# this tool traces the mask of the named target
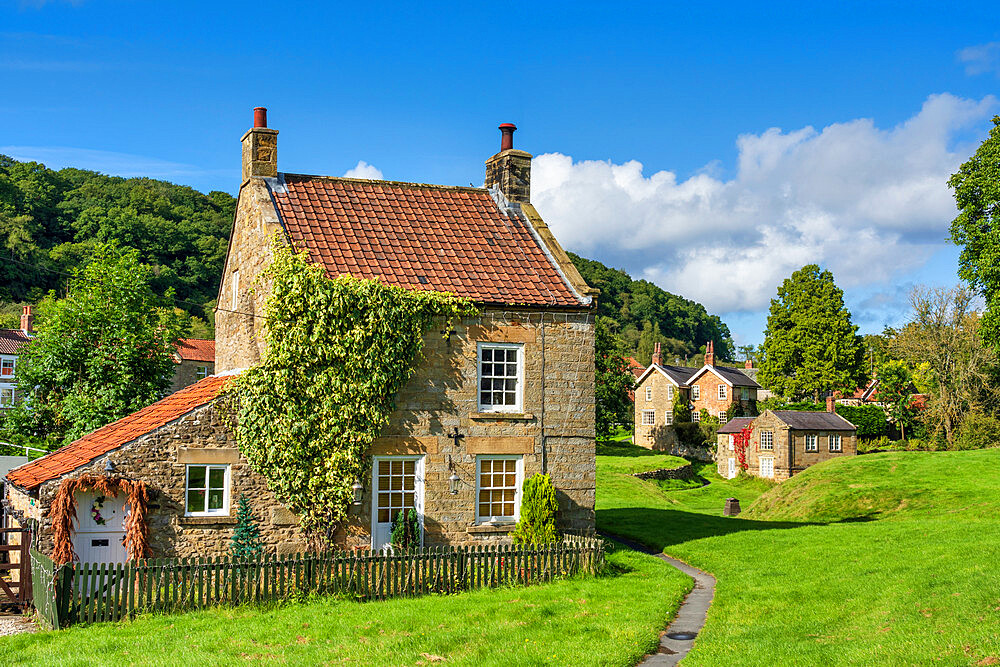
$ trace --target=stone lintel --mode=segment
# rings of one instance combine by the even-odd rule
[[[376,439],[369,450],[369,454],[379,456],[396,455],[438,454],[438,438],[434,436],[389,436]]]
[[[178,449],[177,462],[184,464],[231,464],[240,462],[240,454],[238,448],[192,448],[182,447]]]
[[[178,518],[178,523],[183,526],[221,526],[234,525],[238,522],[235,516],[196,516],[192,517],[182,516]]]
[[[464,441],[466,452],[473,454],[530,454],[535,452],[535,438],[531,437],[466,437]]]
[[[470,534],[502,534],[511,532],[515,529],[516,525],[515,523],[506,523],[504,524],[488,524],[472,525],[467,528],[467,532]]]
[[[477,420],[515,421],[532,421],[536,417],[531,413],[516,413],[494,412],[476,412],[469,415],[470,419]]]
[[[483,325],[470,325],[468,329],[468,335],[470,340],[481,342],[530,343],[536,342],[536,329],[522,326],[506,325],[487,326]]]

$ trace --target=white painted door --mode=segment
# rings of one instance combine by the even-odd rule
[[[372,483],[372,549],[379,550],[391,543],[391,523],[400,511],[416,510],[421,527],[421,543],[422,541],[424,477],[424,461],[422,456],[400,456],[396,457],[377,457],[373,458]]]
[[[736,465],[735,458],[728,458],[728,478],[733,479],[736,475]]]
[[[74,522],[73,547],[79,561],[87,563],[118,563],[127,561],[127,554],[124,544],[124,524],[128,509],[124,494],[116,498],[92,492],[84,492],[76,494],[77,506],[77,517]]]

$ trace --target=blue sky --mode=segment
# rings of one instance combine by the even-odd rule
[[[279,130],[279,170],[342,175],[363,161],[373,167],[360,172],[392,179],[453,184],[482,184],[483,160],[498,149],[498,122],[517,122],[516,146],[534,153],[534,203],[567,247],[655,281],[667,289],[701,301],[725,319],[741,342],[760,342],[768,302],[782,276],[812,260],[832,268],[863,331],[878,330],[905,317],[907,288],[915,283],[954,284],[956,250],[945,241],[952,212],[944,180],[987,134],[990,116],[1000,112],[1000,28],[991,4],[856,3],[745,4],[482,3],[398,4],[167,2],[0,1],[0,151],[57,166],[79,166],[124,175],[144,174],[207,189],[236,192],[239,175],[239,138],[250,122],[252,106],[268,106],[271,125]]]

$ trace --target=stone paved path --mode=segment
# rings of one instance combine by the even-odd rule
[[[695,582],[694,587],[682,602],[675,618],[661,636],[659,652],[646,657],[639,665],[645,667],[672,667],[685,657],[694,645],[698,634],[704,626],[713,597],[716,581],[714,576],[661,553],[656,553],[641,545],[619,537],[609,535],[607,536],[638,551],[654,555],[693,578]]]
[[[36,629],[34,623],[27,619],[22,615],[0,615],[0,637],[30,632],[34,632]]]

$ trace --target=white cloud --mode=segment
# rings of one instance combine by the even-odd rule
[[[920,267],[944,244],[956,208],[945,181],[973,148],[954,145],[962,132],[977,127],[998,105],[992,96],[976,101],[945,94],[930,96],[916,115],[892,129],[879,129],[871,119],[858,119],[817,130],[811,127],[785,132],[777,128],[736,138],[739,154],[737,176],[726,181],[706,169],[681,182],[670,170],[645,176],[640,162],[577,161],[563,154],[544,154],[533,160],[532,200],[567,248],[607,260],[676,293],[701,301],[711,312],[752,312],[766,308],[781,280],[806,263],[818,263],[834,271],[839,284],[846,287],[876,284]]]
[[[989,43],[967,47],[957,52],[958,61],[965,63],[966,75],[976,75],[990,72],[994,72],[1000,77],[1000,42],[989,42]]]
[[[363,161],[359,161],[356,166],[348,170],[343,177],[352,178],[379,180],[383,180],[383,173],[378,168]]]

